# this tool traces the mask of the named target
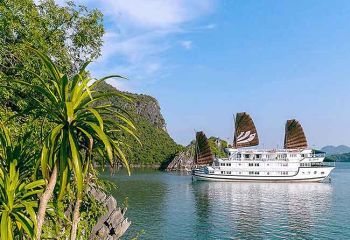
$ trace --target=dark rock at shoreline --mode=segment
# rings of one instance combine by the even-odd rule
[[[100,191],[93,188],[90,190],[90,194],[95,197],[96,200],[100,202],[106,207],[108,211],[105,215],[101,216],[91,232],[89,239],[92,240],[115,240],[120,239],[130,226],[131,222],[126,218],[124,216],[126,209],[122,209],[117,206],[117,202],[115,198],[111,196],[107,196],[106,194]]]

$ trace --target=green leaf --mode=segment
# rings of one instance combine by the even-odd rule
[[[8,223],[8,212],[7,210],[3,210],[2,212],[0,228],[1,229],[0,234],[1,239],[7,240],[8,238],[9,240],[9,231],[12,231],[12,229],[8,229],[9,224]]]
[[[107,152],[108,156],[109,159],[112,164],[113,161],[113,154],[111,145],[107,136],[102,130],[100,127],[95,124],[87,122],[87,123],[96,133],[99,138],[103,143]]]
[[[74,175],[76,180],[77,190],[77,196],[80,200],[82,198],[83,188],[83,175],[81,166],[80,155],[78,151],[75,138],[71,131],[69,131],[69,140],[72,157],[72,163],[74,171]]]
[[[39,179],[41,180],[37,180],[30,183],[25,186],[24,189],[29,190],[33,189],[34,188],[38,188],[36,187],[44,186],[45,184],[45,180],[43,179]]]

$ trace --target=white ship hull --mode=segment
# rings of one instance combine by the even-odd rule
[[[334,167],[323,163],[324,157],[324,153],[321,153],[314,150],[284,150],[245,150],[229,149],[229,158],[216,158],[211,166],[204,166],[192,171],[193,179],[211,181],[248,181],[279,182],[322,182],[329,178],[330,174]]]
[[[334,167],[324,167],[320,168],[309,168],[304,170],[313,172],[310,175],[301,174],[303,169],[301,169],[296,175],[292,176],[252,176],[232,175],[212,174],[208,174],[203,172],[199,170],[193,170],[192,175],[195,180],[212,181],[233,181],[240,182],[244,181],[257,182],[323,182],[330,178],[329,176]],[[316,174],[312,174],[316,171]]]

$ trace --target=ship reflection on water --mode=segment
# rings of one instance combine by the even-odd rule
[[[297,239],[307,236],[312,238],[318,236],[312,227],[322,224],[328,220],[330,213],[330,208],[333,188],[331,184],[309,183],[251,183],[213,182],[193,182],[193,191],[196,209],[195,210],[197,218],[195,230],[198,238],[203,237],[206,239],[217,239],[229,237],[235,239],[281,238]],[[221,232],[216,228],[220,226]]]

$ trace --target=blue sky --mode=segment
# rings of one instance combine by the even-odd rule
[[[188,144],[194,136],[194,130],[203,130],[209,135],[219,136],[225,139],[232,139],[232,115],[237,112],[245,111],[251,114],[257,126],[262,147],[275,147],[283,144],[284,124],[287,119],[295,118],[301,121],[307,136],[310,146],[319,147],[329,144],[350,144],[350,129],[348,125],[350,114],[349,102],[350,70],[350,1],[323,1],[319,0],[291,1],[267,1],[173,0],[127,0],[108,0],[94,1],[81,1],[91,7],[98,7],[105,15],[106,34],[102,57],[92,65],[91,70],[94,75],[99,76],[117,73],[128,76],[130,80],[126,82],[110,81],[114,86],[128,91],[149,94],[158,99],[170,134],[180,144]]]

